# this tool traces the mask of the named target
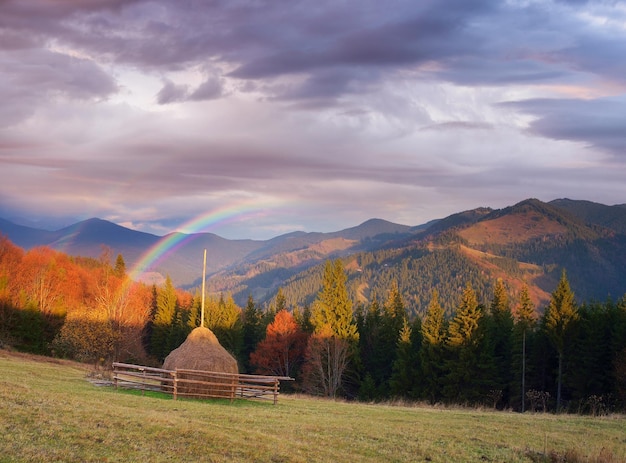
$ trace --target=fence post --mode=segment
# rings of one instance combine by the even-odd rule
[[[274,378],[274,400],[273,404],[276,405],[278,397],[278,388],[279,382],[278,378]]]
[[[143,380],[141,384],[141,388],[142,396],[145,395],[146,374],[145,368],[141,366],[140,371],[142,372]]]
[[[176,400],[177,400],[177,381],[178,383],[177,369],[171,373],[174,379],[173,380],[173,399]]]

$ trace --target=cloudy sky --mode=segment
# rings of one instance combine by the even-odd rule
[[[376,217],[411,226],[478,206],[504,207],[533,196],[545,201],[565,197],[609,204],[626,203],[626,3],[619,1],[445,0],[398,1],[342,0],[291,1],[248,0],[0,0],[0,216],[49,227],[95,216],[158,235],[173,231],[211,231],[228,238],[267,238],[291,231],[336,231]]]

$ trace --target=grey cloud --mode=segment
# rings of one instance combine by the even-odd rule
[[[506,103],[538,118],[530,124],[530,130],[535,134],[554,139],[584,142],[591,146],[600,148],[619,157],[626,157],[626,97],[615,97],[590,100],[580,100],[538,99],[519,102]]]
[[[47,3],[25,0],[26,6],[0,7],[8,12],[8,34],[29,36],[29,32],[80,48],[91,54],[130,65],[155,68],[163,71],[178,70],[212,60],[224,61],[233,69],[230,76],[245,80],[304,74],[307,84],[300,90],[289,89],[281,98],[317,98],[319,94],[338,95],[351,90],[351,83],[360,82],[363,88],[371,88],[397,71],[432,62],[440,63],[436,72],[424,73],[423,78],[441,78],[463,85],[503,85],[515,82],[542,82],[583,70],[601,75],[606,73],[623,80],[623,60],[607,58],[623,56],[624,46],[617,41],[581,24],[571,16],[563,17],[563,8],[571,8],[564,3],[553,3],[520,5],[489,1],[396,2],[393,6],[371,1],[352,3],[294,1],[285,4],[268,1],[256,3],[241,2],[145,1],[102,0],[72,7],[74,2],[62,1],[53,13]],[[193,100],[215,97],[217,90],[208,83],[193,93]],[[328,76],[340,74],[344,77],[330,82]]]
[[[2,101],[0,108],[0,127],[15,124],[30,116],[42,105],[46,105],[50,98],[63,97],[69,99],[85,100],[106,98],[118,90],[116,81],[95,63],[89,60],[72,57],[59,53],[36,49],[24,50],[0,51],[0,97]]]
[[[170,80],[166,79],[163,86],[156,96],[157,104],[163,105],[186,100],[188,95],[188,85],[178,85]]]
[[[421,129],[423,131],[444,131],[471,130],[488,130],[493,129],[493,125],[487,123],[467,121],[451,121],[429,125]]]
[[[223,92],[223,88],[222,83],[218,77],[212,76],[205,81],[194,91],[193,91],[189,97],[190,100],[197,101],[210,100],[218,98],[222,96]]]

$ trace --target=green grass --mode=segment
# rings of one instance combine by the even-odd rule
[[[567,415],[521,414],[464,409],[443,409],[421,406],[370,405],[283,395],[275,407],[271,402],[174,400],[169,396],[117,391],[110,387],[98,387],[87,381],[87,368],[66,362],[53,363],[0,351],[0,462],[129,462],[201,461],[212,462],[420,462],[482,462],[585,461],[626,462],[626,418],[619,416],[595,418]]]

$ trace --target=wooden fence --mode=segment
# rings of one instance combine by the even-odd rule
[[[182,369],[170,370],[115,362],[113,366],[113,377],[115,387],[135,389],[143,391],[157,391],[172,394],[175,401],[179,397],[210,398],[226,398],[232,400],[236,398],[273,400],[273,404],[277,403],[281,381],[290,381],[294,379],[287,377],[235,374]]]

